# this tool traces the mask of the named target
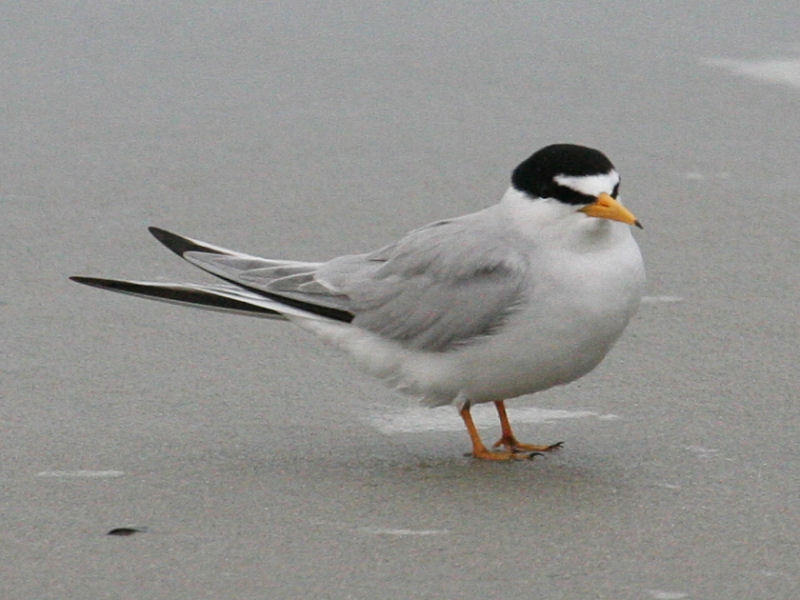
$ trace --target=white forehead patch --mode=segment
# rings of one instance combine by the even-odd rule
[[[602,193],[606,193],[611,194],[620,180],[619,174],[614,170],[606,174],[579,176],[556,175],[553,180],[560,185],[571,189],[582,194],[593,196],[597,196]]]

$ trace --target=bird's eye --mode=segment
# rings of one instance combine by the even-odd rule
[[[619,191],[620,183],[618,182],[615,186],[612,192],[612,197],[616,199],[618,195]]]

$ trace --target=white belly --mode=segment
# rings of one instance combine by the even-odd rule
[[[425,397],[426,404],[437,405],[467,399],[474,403],[502,400],[568,383],[586,374],[598,365],[619,337],[639,306],[644,284],[644,270],[638,249],[631,239],[633,246],[619,250],[620,259],[601,261],[607,267],[600,272],[595,256],[584,261],[572,259],[567,264],[556,266],[549,275],[540,274],[531,289],[525,308],[511,318],[501,331],[476,343],[454,351],[438,354],[408,354],[401,367],[403,374],[397,386]]]
[[[500,400],[538,391],[575,380],[592,370],[608,352],[638,308],[644,284],[644,272],[638,248],[631,237],[630,244],[613,249],[614,255],[599,261],[596,253],[583,258],[571,256],[560,265],[558,260],[548,261],[549,271],[534,273],[528,296],[523,306],[498,330],[469,344],[443,352],[425,352],[405,349],[400,344],[346,324],[314,320],[293,320],[350,353],[362,368],[398,390],[422,397],[426,404],[437,405],[466,400],[476,403]]]

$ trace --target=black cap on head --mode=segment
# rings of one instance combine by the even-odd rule
[[[532,197],[545,198],[554,198],[569,204],[587,204],[593,202],[595,198],[581,193],[557,183],[554,178],[559,175],[576,177],[607,174],[615,168],[607,157],[600,151],[583,146],[571,144],[554,144],[540,149],[516,167],[512,174],[512,184],[515,189],[526,193]]]

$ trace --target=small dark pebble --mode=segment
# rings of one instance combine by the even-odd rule
[[[122,536],[128,536],[143,531],[142,529],[125,527],[117,528],[111,530],[107,532],[107,535]]]

